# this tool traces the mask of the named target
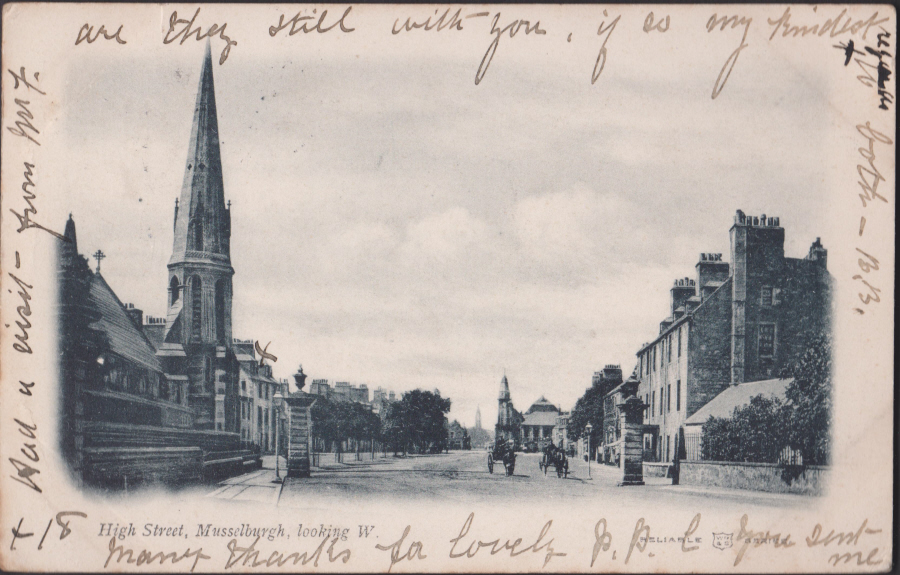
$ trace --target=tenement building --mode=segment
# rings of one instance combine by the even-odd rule
[[[658,334],[637,352],[639,386],[636,394],[647,406],[644,419],[644,457],[667,461],[672,459],[676,434],[685,421],[729,386],[778,377],[782,369],[802,353],[813,336],[830,332],[832,279],[827,270],[827,252],[817,237],[804,258],[787,258],[784,253],[785,231],[777,217],[749,216],[738,210],[730,231],[731,263],[716,253],[702,253],[695,267],[695,276],[676,279],[670,290],[669,314],[660,324]]]
[[[273,453],[275,448],[275,439],[276,411],[274,399],[276,393],[281,392],[284,397],[288,392],[286,382],[279,382],[273,377],[272,366],[259,361],[256,357],[253,340],[241,340],[235,339],[233,345],[240,367],[240,387],[239,392],[240,398],[239,417],[242,444],[265,453]]]

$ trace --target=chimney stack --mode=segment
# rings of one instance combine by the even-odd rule
[[[138,330],[142,330],[143,326],[143,314],[142,310],[135,308],[133,304],[127,303],[125,306],[125,310],[127,315],[134,325]]]
[[[827,269],[827,250],[822,246],[820,238],[818,236],[815,241],[811,246],[806,260],[817,262],[822,269]]]
[[[683,311],[676,314],[676,310],[683,307],[686,300],[695,295],[696,286],[694,280],[686,278],[676,279],[673,286],[670,291],[671,295],[671,318],[674,320],[681,316]]]

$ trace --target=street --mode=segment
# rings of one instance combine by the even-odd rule
[[[383,458],[378,453],[374,460],[343,463],[328,462],[313,468],[311,478],[288,478],[282,483],[275,483],[274,456],[265,457],[263,469],[222,481],[206,496],[223,500],[260,502],[285,507],[309,507],[313,501],[317,506],[342,505],[355,501],[425,500],[431,502],[464,503],[523,501],[615,500],[617,505],[640,505],[654,499],[687,506],[734,503],[752,506],[802,507],[809,504],[810,497],[726,489],[710,489],[693,486],[673,486],[668,478],[645,477],[645,486],[617,487],[621,472],[617,468],[591,463],[589,480],[587,463],[570,458],[570,472],[568,478],[558,478],[552,469],[545,475],[539,469],[540,454],[518,454],[514,476],[506,477],[502,465],[496,465],[493,474],[488,474],[486,450],[452,452],[448,454]],[[282,457],[280,473],[284,475],[285,465]]]

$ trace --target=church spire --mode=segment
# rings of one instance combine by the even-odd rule
[[[499,398],[501,401],[510,399],[510,391],[508,383],[508,380],[504,372],[504,374],[501,383]]]
[[[190,260],[210,261],[230,266],[230,215],[225,204],[212,64],[210,46],[208,41],[201,71],[188,150],[185,172],[179,206],[176,211],[173,253],[169,263],[174,264]]]
[[[231,338],[232,279],[234,272],[230,259],[230,212],[225,203],[211,53],[208,42],[201,70],[181,194],[176,205],[173,252],[169,262],[167,325],[165,339],[166,343],[229,345]]]

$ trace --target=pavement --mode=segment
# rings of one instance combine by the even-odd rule
[[[646,503],[648,498],[662,499],[678,505],[709,504],[711,500],[724,504],[731,502],[754,507],[804,507],[811,501],[805,496],[691,486],[671,485],[671,478],[645,477],[645,486],[617,487],[621,472],[617,468],[595,463],[588,464],[571,457],[569,477],[558,478],[552,469],[546,476],[539,468],[540,454],[518,454],[514,475],[507,478],[501,466],[495,466],[493,475],[487,470],[487,452],[478,450],[435,455],[399,457],[377,455],[373,460],[337,462],[331,457],[323,457],[319,467],[313,467],[311,477],[276,480],[274,456],[264,457],[262,469],[222,481],[207,493],[207,497],[225,500],[256,502],[288,507],[308,507],[313,500],[324,507],[379,499],[383,501],[421,499],[428,501],[467,503],[533,500],[548,501],[585,500],[598,501],[614,499],[618,505]],[[284,477],[286,466],[282,456],[279,474]]]

